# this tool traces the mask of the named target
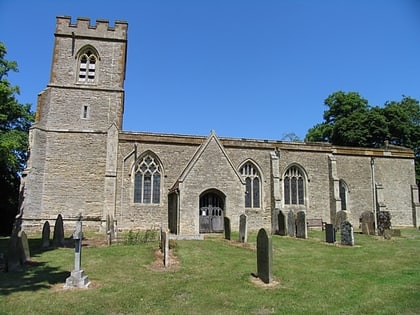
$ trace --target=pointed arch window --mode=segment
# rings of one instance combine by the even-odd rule
[[[246,190],[245,195],[245,208],[260,208],[261,186],[261,182],[259,173],[256,167],[251,162],[247,162],[240,170],[240,172],[245,181]]]
[[[141,158],[137,164],[134,171],[134,203],[156,204],[160,203],[160,199],[161,177],[162,174],[160,165],[156,158],[149,154]]]
[[[301,170],[296,166],[292,166],[285,172],[283,181],[284,185],[284,203],[287,205],[305,205],[305,182],[303,174]]]
[[[94,49],[87,49],[80,55],[79,60],[78,78],[78,82],[85,83],[94,83],[96,78],[97,63],[98,57],[93,50]]]

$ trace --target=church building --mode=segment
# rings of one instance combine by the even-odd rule
[[[325,143],[292,142],[219,137],[213,130],[206,136],[163,134],[158,131],[122,131],[124,106],[124,85],[127,55],[127,22],[116,21],[112,28],[106,20],[97,20],[93,26],[88,18],[79,18],[74,24],[68,16],[57,17],[50,80],[45,89],[39,94],[35,122],[30,131],[30,156],[23,177],[24,196],[23,217],[23,228],[41,230],[45,221],[54,221],[60,213],[66,226],[74,226],[81,212],[85,228],[104,231],[108,218],[121,230],[157,228],[161,226],[180,236],[199,236],[205,233],[219,233],[224,231],[224,219],[229,218],[232,231],[238,230],[240,214],[247,214],[248,230],[257,230],[263,227],[276,234],[279,228],[279,215],[304,211],[308,219],[318,219],[334,224],[337,212],[344,211],[355,228],[359,227],[359,218],[363,212],[385,210],[391,212],[393,226],[418,226],[420,206],[415,178],[414,155],[412,150],[388,145],[382,149],[370,148],[341,147]]]

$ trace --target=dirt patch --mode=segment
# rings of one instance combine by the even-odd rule
[[[152,265],[146,266],[151,270],[156,271],[160,271],[164,272],[165,271],[176,271],[178,270],[180,266],[179,259],[174,255],[173,250],[169,250],[169,266],[165,267],[164,265],[163,258],[163,253],[159,250],[161,249],[157,249],[154,254],[155,258],[155,260],[150,264]]]
[[[251,274],[249,279],[255,286],[266,289],[272,289],[279,288],[280,286],[280,281],[276,279],[271,279],[273,280],[269,283],[265,283],[259,278],[256,275],[252,274]]]

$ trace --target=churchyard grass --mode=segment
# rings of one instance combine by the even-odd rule
[[[232,241],[225,241],[221,234],[208,236],[204,241],[177,241],[174,251],[179,264],[177,269],[154,268],[155,252],[159,245],[156,241],[131,245],[117,244],[110,246],[84,246],[82,253],[82,266],[92,283],[91,288],[66,290],[61,289],[74,265],[74,249],[62,248],[40,252],[40,237],[30,236],[30,244],[32,251],[32,262],[21,272],[10,273],[0,272],[0,314],[420,314],[420,231],[402,228],[402,236],[386,240],[382,238],[355,233],[355,247],[326,244],[323,231],[310,231],[307,240],[288,237],[272,236],[273,252],[273,284],[263,285],[250,274],[256,272],[256,233],[249,233],[248,244],[242,245],[237,242],[238,235],[233,232]],[[8,239],[0,239],[0,252],[4,251]],[[87,240],[104,237],[93,234],[88,234]]]

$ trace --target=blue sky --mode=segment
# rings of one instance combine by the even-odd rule
[[[49,80],[56,16],[89,17],[94,24],[95,19],[122,20],[129,22],[124,130],[197,135],[208,135],[212,129],[221,137],[282,140],[290,132],[303,139],[309,128],[321,122],[325,106],[323,102],[328,95],[339,90],[359,92],[372,105],[383,105],[386,101],[399,100],[405,95],[420,99],[420,1],[414,0],[163,0],[112,1],[102,0],[82,1],[78,0],[0,0],[0,40],[6,44],[8,51],[7,59],[18,61],[20,73],[10,74],[9,79],[21,89],[19,102],[36,105],[37,94],[45,88]]]

